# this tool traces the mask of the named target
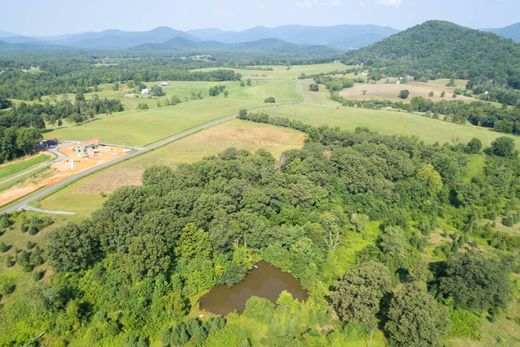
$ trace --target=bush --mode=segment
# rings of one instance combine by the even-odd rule
[[[270,96],[272,97],[268,97],[263,101],[266,103],[276,103],[276,101],[275,97],[274,97]]]
[[[403,100],[408,98],[410,93],[408,90],[401,90],[399,94],[399,98],[403,99]]]
[[[0,284],[0,294],[5,295],[6,295],[10,294],[14,292],[16,288],[16,285],[12,280],[8,279],[10,280],[5,280],[1,283]]]
[[[4,253],[8,251],[11,247],[11,246],[6,244],[3,242],[1,242],[0,245],[0,253]]]
[[[44,270],[40,270],[33,272],[33,273],[32,277],[34,281],[38,281],[42,279],[44,276],[46,271]]]
[[[309,89],[310,91],[317,92],[319,91],[319,84],[315,83],[311,83],[313,84],[310,84]]]

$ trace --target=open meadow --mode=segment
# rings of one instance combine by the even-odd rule
[[[358,127],[366,127],[373,131],[388,135],[397,134],[411,136],[415,136],[428,143],[449,143],[458,142],[465,143],[475,137],[480,139],[486,147],[496,138],[508,135],[480,127],[469,125],[462,125],[409,113],[403,111],[379,110],[365,109],[339,106],[335,107],[329,107],[304,104],[265,111],[270,115],[285,117],[316,126],[326,125],[349,130],[353,130]],[[509,136],[515,140],[517,148],[520,148],[519,137]]]
[[[128,99],[123,96],[126,107],[126,111],[106,116],[101,116],[90,122],[78,126],[72,125],[56,129],[46,134],[46,138],[57,138],[61,140],[86,140],[94,138],[98,138],[105,143],[133,146],[143,146],[152,143],[200,124],[206,123],[215,119],[236,113],[242,108],[252,108],[264,106],[264,99],[270,96],[275,96],[277,104],[297,103],[303,99],[296,92],[296,81],[288,80],[254,80],[250,86],[241,87],[239,82],[230,82],[222,83],[229,92],[229,96],[220,95],[216,97],[209,97],[208,92],[209,87],[218,83],[208,83],[176,82],[168,91],[168,96],[181,95],[192,91],[201,92],[203,99],[186,101],[174,106],[157,107],[157,100],[148,98]],[[136,110],[138,102],[143,101],[149,104],[150,110]]]
[[[440,83],[434,81],[425,83],[426,82],[420,82],[413,81],[401,84],[380,82],[376,83],[371,83],[355,84],[354,87],[345,89],[339,94],[346,98],[364,100],[379,99],[383,99],[395,101],[403,101],[399,97],[400,90],[407,90],[411,93],[407,99],[408,101],[414,97],[421,97],[429,99],[435,102],[443,100],[456,100],[471,101],[476,99],[459,95],[453,98],[455,87],[448,87]],[[429,96],[431,92],[433,92],[433,96]],[[443,92],[445,93],[444,97],[441,96]]]

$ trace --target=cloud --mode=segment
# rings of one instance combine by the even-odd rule
[[[311,8],[327,6],[341,6],[342,4],[342,0],[296,0],[296,6],[303,8]]]
[[[384,6],[393,7],[399,7],[401,4],[401,0],[379,0],[378,3]]]

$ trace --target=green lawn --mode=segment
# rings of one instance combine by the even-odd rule
[[[40,154],[35,156],[28,159],[17,161],[13,163],[0,166],[0,180],[19,173],[23,171],[48,161],[52,158],[48,155],[44,154]]]
[[[53,130],[45,135],[49,138],[58,138],[62,140],[86,140],[92,138],[100,138],[103,142],[126,145],[140,146],[149,144],[197,125],[202,124],[221,117],[235,113],[242,108],[251,108],[265,106],[264,99],[269,96],[275,96],[278,104],[302,101],[302,98],[296,93],[296,81],[287,79],[285,80],[271,80],[253,81],[253,86],[240,87],[239,82],[229,82],[225,83],[230,94],[227,99],[223,95],[216,97],[208,97],[206,88],[217,83],[196,83],[200,90],[204,85],[204,99],[194,101],[184,102],[175,106],[161,107],[156,106],[157,100],[145,98],[134,99],[130,101],[126,100],[127,106],[126,111],[108,116],[101,116],[92,122],[77,126],[71,126]],[[187,81],[185,87],[181,88],[182,82],[176,82],[167,93],[171,95],[181,95],[180,90],[191,95],[191,90],[196,89],[193,83]],[[140,111],[133,109],[129,103],[137,103],[143,100],[150,104],[150,110]]]
[[[444,121],[432,119],[418,115],[403,112],[382,110],[377,110],[343,107],[330,107],[300,104],[288,107],[270,110],[266,113],[272,115],[285,117],[298,120],[315,126],[326,125],[352,130],[358,127],[365,127],[383,134],[398,134],[418,137],[428,143],[438,142],[442,143],[451,142],[467,142],[474,137],[479,138],[486,147],[497,137],[508,136],[485,128],[468,125],[461,125]],[[510,136],[515,140],[518,148],[520,148],[518,137]]]

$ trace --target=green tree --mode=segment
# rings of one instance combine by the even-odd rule
[[[380,263],[372,261],[360,264],[348,271],[337,283],[335,288],[331,295],[332,304],[340,319],[347,322],[360,322],[366,325],[370,332],[370,337],[377,326],[378,321],[376,315],[380,309],[380,302],[383,297],[391,288],[391,274],[387,267]]]
[[[511,287],[509,276],[508,266],[499,261],[494,260],[484,255],[471,252],[473,253],[458,253],[449,257],[445,264],[445,268],[437,280],[438,284],[438,292],[442,297],[449,298],[453,298],[454,302],[457,307],[478,311],[498,307],[505,307],[511,295]]]
[[[447,331],[448,325],[448,313],[447,309],[439,304],[426,290],[425,285],[417,282],[401,284],[393,293],[386,316],[386,322],[384,328],[390,342],[396,346],[408,346],[412,347],[433,346],[438,346]]]
[[[134,238],[128,249],[128,254],[132,269],[139,276],[144,276],[153,277],[168,270],[171,264],[170,252],[164,239],[161,235],[153,234],[145,234],[143,235],[139,235]]]
[[[83,222],[81,226],[73,224],[68,224],[57,229],[53,233],[49,235],[49,240],[47,248],[47,252],[50,264],[58,271],[64,271],[64,272],[81,270],[87,268],[96,259],[99,254],[99,244],[96,238],[93,237],[88,222]]]
[[[409,90],[401,90],[399,94],[399,98],[403,99],[403,100],[408,98],[410,93]]]
[[[23,151],[25,155],[31,154],[36,146],[43,138],[41,131],[39,129],[29,128],[20,128],[16,133],[16,145],[19,150]]]
[[[469,154],[475,154],[479,153],[482,149],[482,143],[480,139],[476,138],[472,138],[466,145],[465,148],[465,152]]]
[[[492,142],[490,147],[486,149],[486,154],[504,157],[513,157],[516,153],[514,149],[516,144],[512,138],[503,136],[498,138]]]

